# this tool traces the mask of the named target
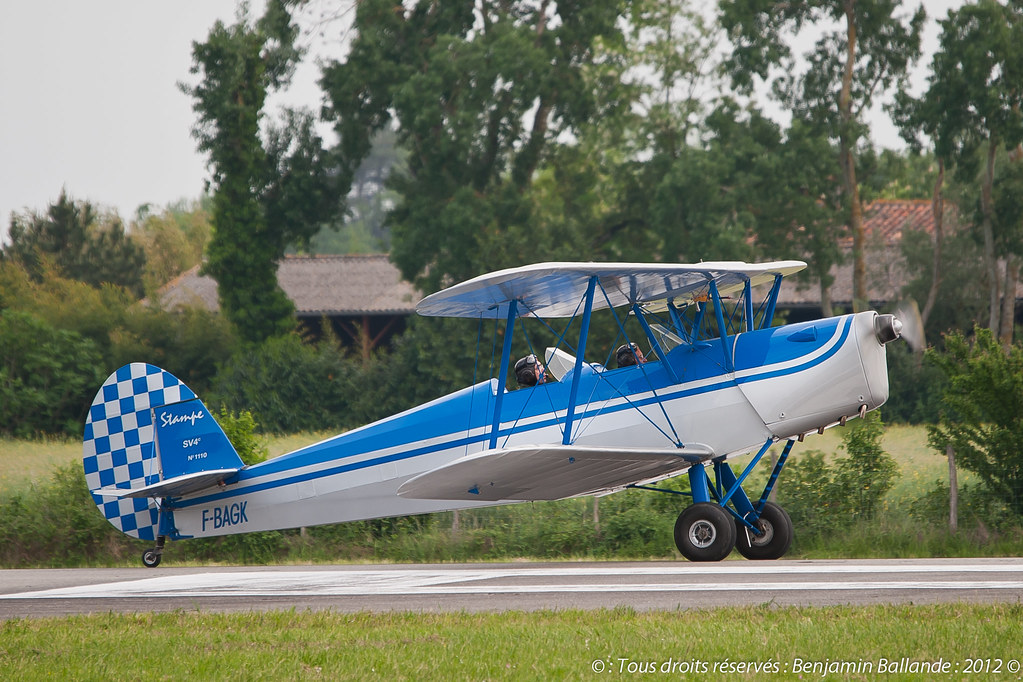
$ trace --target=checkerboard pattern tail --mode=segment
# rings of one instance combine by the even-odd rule
[[[83,461],[86,480],[90,491],[108,487],[131,488],[156,483],[159,478],[154,446],[154,427],[151,410],[156,407],[196,398],[195,394],[176,377],[160,368],[142,363],[134,363],[122,367],[107,378],[94,399],[85,424]],[[132,537],[144,540],[155,540],[158,511],[155,500],[148,498],[129,498],[113,499],[92,494],[93,499],[100,511],[119,530]]]

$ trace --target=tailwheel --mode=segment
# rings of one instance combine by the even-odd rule
[[[710,502],[699,502],[688,507],[679,516],[674,527],[674,536],[676,545],[683,556],[692,561],[720,561],[727,557],[736,543],[736,527],[732,517],[720,505]]]
[[[160,535],[157,539],[155,547],[145,550],[142,555],[142,563],[149,568],[155,568],[161,563],[163,550],[166,540],[166,536]]]
[[[781,558],[790,547],[793,537],[793,527],[790,517],[784,509],[772,502],[766,502],[758,520],[754,524],[762,534],[756,535],[740,521],[736,521],[737,535],[736,548],[742,556],[752,560],[772,560]]]

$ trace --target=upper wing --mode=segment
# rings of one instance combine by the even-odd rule
[[[683,472],[695,463],[713,456],[713,451],[706,446],[693,444],[681,449],[663,450],[551,445],[528,446],[486,451],[465,457],[412,478],[399,487],[397,494],[404,498],[482,501],[513,501],[552,500],[619,489],[633,483],[655,480]]]
[[[776,275],[789,275],[807,267],[803,261],[783,261],[755,264],[735,261],[686,264],[588,263],[542,263],[504,270],[480,276],[427,296],[416,306],[417,313],[428,316],[502,318],[507,316],[510,301],[521,301],[518,314],[522,316],[534,314],[540,317],[571,317],[578,311],[591,277],[596,276],[606,297],[598,291],[593,302],[594,309],[648,302],[672,298],[681,304],[706,297],[711,280],[715,282],[720,294],[724,296],[743,288],[747,279],[753,286],[773,282]]]

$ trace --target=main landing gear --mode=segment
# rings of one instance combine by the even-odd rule
[[[762,560],[780,559],[789,550],[793,537],[793,525],[786,511],[768,499],[795,441],[788,440],[760,497],[754,504],[742,489],[742,484],[773,442],[768,440],[738,477],[723,459],[712,462],[716,480],[711,484],[704,463],[694,464],[689,470],[691,493],[641,486],[631,486],[637,488],[692,496],[694,503],[680,513],[674,527],[674,539],[679,552],[690,561],[720,561],[726,558],[734,548],[747,559]]]
[[[715,502],[698,502],[685,509],[679,516],[675,524],[674,539],[679,552],[690,561],[719,561],[725,559],[734,548],[747,559],[760,560],[780,559],[787,552],[793,539],[793,526],[788,514],[779,505],[767,501],[758,519],[749,527],[741,520],[734,518],[731,512]]]
[[[688,470],[694,503],[680,514],[675,525],[674,538],[679,552],[690,561],[721,561],[729,555],[733,547],[745,558],[758,560],[780,559],[789,550],[793,537],[793,527],[790,517],[783,509],[768,499],[795,441],[788,441],[774,468],[759,500],[753,504],[742,488],[742,484],[773,442],[768,440],[737,478],[725,460],[714,461],[715,482],[712,486],[703,464],[695,465]]]

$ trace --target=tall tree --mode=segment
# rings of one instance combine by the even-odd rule
[[[844,256],[839,241],[842,232],[843,200],[842,170],[833,144],[818,128],[795,118],[790,127],[776,145],[772,145],[769,158],[760,160],[756,171],[749,176],[757,191],[751,194],[758,201],[748,209],[757,216],[754,232],[758,249],[767,256],[782,259],[797,256],[808,261],[808,269],[799,275],[806,280],[815,280],[819,286],[822,313],[827,317],[833,314],[830,289],[834,281],[833,266],[843,264]]]
[[[723,37],[713,16],[695,0],[635,0],[631,16],[627,58],[632,65],[631,71],[641,87],[637,108],[642,116],[637,127],[649,149],[677,159],[691,143],[708,111],[708,93],[721,92],[719,47]]]
[[[922,7],[908,20],[896,16],[902,0],[808,0],[802,3],[785,0],[749,0],[739,3],[720,0],[721,20],[733,43],[733,52],[727,63],[735,85],[750,91],[756,77],[766,79],[772,66],[781,66],[782,75],[774,82],[774,93],[793,111],[793,116],[821,126],[838,143],[848,220],[854,246],[854,305],[862,305],[867,300],[865,246],[857,171],[857,148],[865,133],[862,117],[877,95],[885,93],[903,79],[910,64],[919,54],[921,29],[925,15]],[[821,37],[804,57],[809,65],[801,73],[784,32],[795,32],[812,25],[823,31]],[[827,30],[828,23],[842,27],[837,30]]]
[[[201,76],[198,85],[181,87],[193,97],[198,120],[193,132],[201,150],[209,155],[213,196],[213,234],[207,250],[204,272],[217,280],[222,311],[236,324],[243,338],[257,342],[294,328],[293,305],[277,284],[277,266],[289,243],[307,241],[337,206],[328,177],[326,156],[309,114],[289,112],[264,135],[261,131],[267,94],[286,85],[301,54],[294,44],[298,31],[283,0],[269,0],[265,14],[254,23],[243,13],[232,27],[217,21],[204,43],[194,43],[192,73]]]
[[[387,219],[392,235],[392,258],[405,276],[429,292],[449,279],[462,280],[486,270],[539,258],[581,256],[573,240],[548,240],[534,229],[528,190],[561,138],[575,134],[583,124],[600,115],[602,106],[611,106],[588,69],[601,47],[623,42],[618,22],[627,0],[515,2],[488,0],[472,4],[450,0],[425,0],[397,5],[389,0],[367,0],[357,5],[356,31],[347,60],[326,66],[322,80],[338,135],[342,182],[347,184],[369,150],[373,132],[395,124],[399,142],[408,152],[407,168],[390,176],[388,183],[401,197]],[[600,53],[611,60],[613,51]]]
[[[1014,192],[1002,193],[1003,208],[998,212],[995,198],[996,166],[1000,148],[1015,150],[1023,141],[1023,6],[1018,0],[1002,4],[993,0],[981,0],[950,13],[942,23],[940,46],[933,59],[930,86],[920,101],[909,108],[922,131],[933,139],[937,155],[944,163],[955,164],[957,176],[964,182],[980,177],[979,226],[983,244],[989,292],[988,328],[999,334],[1004,345],[1011,343],[1014,320],[1015,284],[1019,269],[1018,253],[1019,211],[1008,206],[1013,200]]]
[[[55,267],[58,275],[97,286],[108,283],[124,287],[140,298],[143,293],[143,271],[146,260],[143,248],[126,233],[120,219],[115,216],[100,216],[89,201],[75,201],[62,191],[58,200],[47,208],[46,212],[12,216],[9,235],[11,241],[0,252],[0,257],[19,263],[36,279],[40,279],[48,266]]]

